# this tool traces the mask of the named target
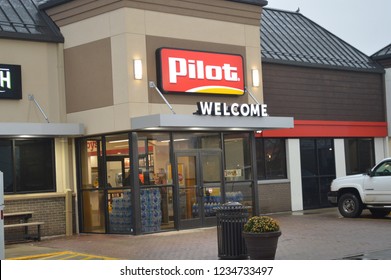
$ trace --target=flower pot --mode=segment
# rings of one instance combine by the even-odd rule
[[[274,232],[252,233],[247,232],[243,232],[242,235],[245,240],[246,245],[248,254],[250,259],[265,260],[275,260],[275,254],[277,249],[278,239],[281,235],[281,231],[276,231]]]

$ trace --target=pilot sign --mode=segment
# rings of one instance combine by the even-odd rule
[[[241,55],[195,51],[178,49],[162,48],[157,50],[158,80],[158,86],[164,93],[171,92],[209,94],[240,95],[244,95],[244,75],[243,58]]]

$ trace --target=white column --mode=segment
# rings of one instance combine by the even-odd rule
[[[387,156],[386,150],[389,149],[385,146],[387,146],[387,138],[374,138],[375,159],[376,164],[377,163],[379,162]]]
[[[302,187],[301,169],[300,152],[300,139],[287,139],[287,158],[288,176],[290,180],[291,188],[291,197],[292,211],[296,211],[303,210]]]
[[[337,179],[339,177],[346,176],[346,161],[345,156],[344,139],[334,139],[334,149],[335,161],[336,175]]]

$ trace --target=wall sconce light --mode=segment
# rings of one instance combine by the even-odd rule
[[[252,74],[252,86],[254,87],[258,87],[260,86],[259,71],[258,69],[253,69],[251,70]]]
[[[142,78],[142,60],[140,59],[134,59],[133,62],[134,78],[136,80],[141,80]]]

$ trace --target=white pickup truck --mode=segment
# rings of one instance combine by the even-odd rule
[[[339,211],[342,216],[352,218],[360,216],[363,209],[368,208],[374,217],[383,217],[387,215],[391,212],[391,158],[384,159],[369,171],[367,173],[336,178],[332,183],[328,195],[328,201],[333,205],[338,206]]]

